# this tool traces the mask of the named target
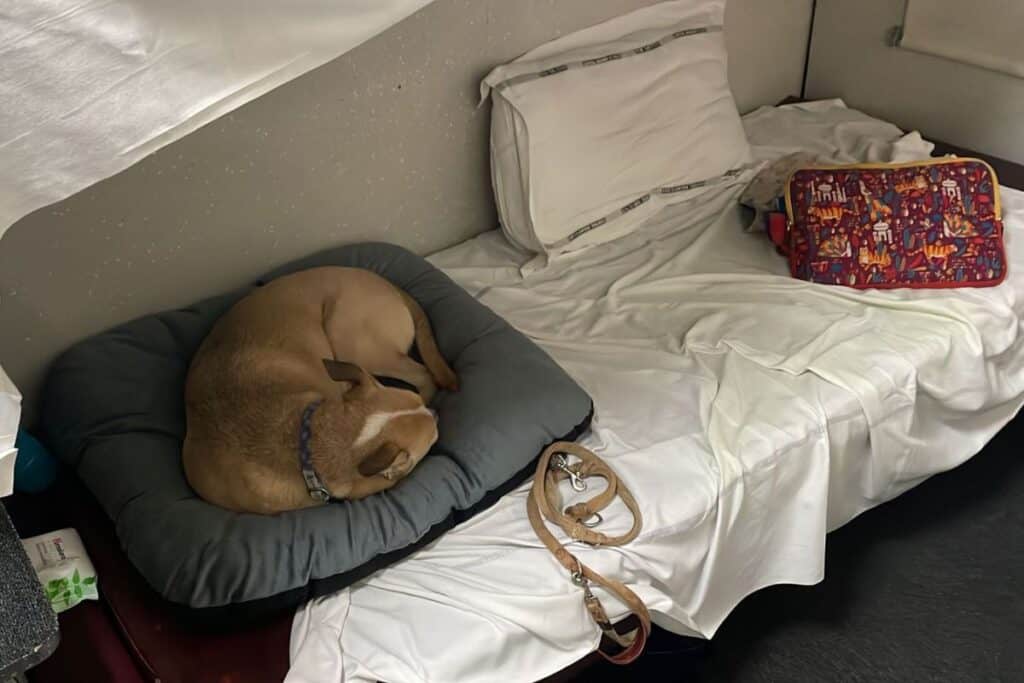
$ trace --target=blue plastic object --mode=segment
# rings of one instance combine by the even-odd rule
[[[41,443],[26,431],[19,429],[14,446],[19,450],[15,461],[14,486],[16,491],[28,493],[38,493],[44,491],[52,485],[56,477],[57,471],[57,464],[56,460]]]

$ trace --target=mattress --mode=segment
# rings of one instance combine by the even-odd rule
[[[826,533],[976,453],[1021,407],[1024,394],[1024,347],[1020,334],[1024,303],[1024,193],[1003,188],[1009,278],[990,289],[857,291],[795,281],[764,235],[745,232],[748,217],[737,204],[737,188],[673,207],[628,237],[527,273],[528,258],[494,231],[434,256],[431,261],[543,347],[593,397],[597,414],[583,443],[608,461],[637,497],[645,523],[639,538],[622,548],[591,548],[574,543],[571,550],[592,569],[625,582],[646,602],[656,623],[676,633],[709,638],[743,597],[769,584],[814,584],[823,578]],[[582,605],[580,592],[535,536],[525,515],[526,486],[415,554],[346,591],[310,602],[295,615],[289,681],[465,681],[537,679],[558,671],[594,650],[600,635]],[[905,154],[917,139],[833,102],[809,108],[765,108],[745,120],[756,154],[768,159],[802,147],[839,159]],[[631,522],[626,510],[610,508],[602,531],[620,534]],[[600,595],[614,620],[628,611],[610,596]],[[758,135],[768,130],[771,144],[757,147]]]

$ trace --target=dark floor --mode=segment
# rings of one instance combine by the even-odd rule
[[[676,680],[700,683],[784,683],[792,681],[861,681],[1024,682],[1024,460],[1018,447],[1024,434],[1024,417],[1004,430],[985,450],[960,468],[935,477],[892,502],[870,511],[829,536],[825,582],[813,587],[780,586],[761,591],[742,602],[710,644],[658,633],[645,656],[630,668],[596,665],[579,674],[578,681]]]

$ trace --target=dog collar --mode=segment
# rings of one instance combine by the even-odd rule
[[[308,405],[303,412],[300,424],[299,445],[299,458],[302,475],[311,498],[320,502],[326,502],[330,500],[331,496],[312,464],[310,444],[311,434],[311,417],[323,401],[317,400]]]
[[[419,391],[416,386],[404,380],[397,378],[387,376],[375,375],[375,379],[382,385],[387,387],[403,389],[409,391],[419,394]]]

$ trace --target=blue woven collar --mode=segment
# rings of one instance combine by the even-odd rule
[[[331,496],[312,464],[310,443],[312,431],[310,422],[315,411],[323,401],[317,400],[308,405],[303,412],[300,425],[299,444],[298,448],[301,471],[311,498],[320,502],[326,502],[330,500]]]
[[[313,415],[323,401],[317,400],[308,405],[304,410],[301,419],[298,449],[301,472],[311,498],[320,502],[328,502],[332,497],[313,466],[310,442],[312,434],[311,421]],[[384,376],[375,377],[383,385],[408,390],[418,394],[418,389],[410,383],[400,379]]]

